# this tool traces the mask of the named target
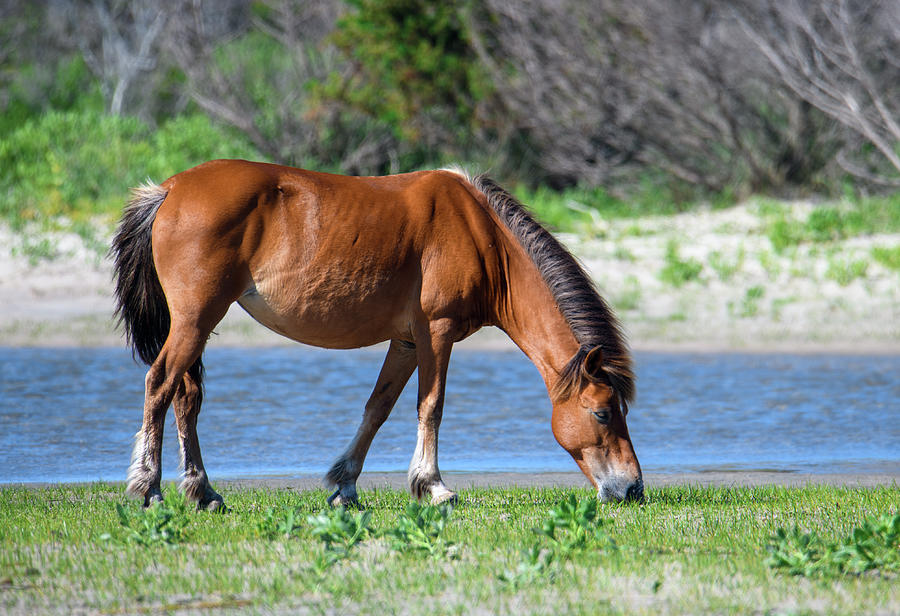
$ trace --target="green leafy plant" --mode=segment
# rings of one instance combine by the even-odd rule
[[[891,248],[885,247],[873,247],[871,252],[872,256],[877,262],[890,269],[895,271],[900,272],[900,246],[896,246]]]
[[[900,513],[886,513],[880,517],[867,519],[840,543],[828,543],[813,532],[805,533],[796,528],[789,531],[779,527],[767,546],[770,555],[765,562],[768,566],[792,575],[817,576],[856,574],[877,570],[883,573],[900,571]]]
[[[630,275],[625,278],[621,293],[615,299],[613,303],[617,309],[625,311],[630,310],[636,310],[640,305],[642,297],[642,292],[640,282],[635,276]]]
[[[742,317],[753,317],[758,315],[759,311],[759,303],[765,293],[765,289],[761,286],[756,285],[751,287],[746,290],[745,295],[741,302],[738,314]]]
[[[680,287],[689,282],[699,279],[703,269],[703,265],[698,261],[692,258],[684,259],[680,257],[678,243],[674,240],[669,240],[666,247],[665,259],[666,264],[660,272],[659,276],[662,281],[676,287]]]
[[[824,560],[824,547],[820,538],[814,533],[802,533],[797,527],[789,531],[779,527],[767,547],[770,554],[766,561],[767,565],[775,569],[783,570],[792,575],[800,575],[809,576],[817,574],[823,568]]]
[[[453,507],[447,504],[438,506],[430,505],[422,505],[416,502],[409,502],[403,514],[399,517],[397,527],[385,531],[384,535],[389,538],[393,547],[402,552],[410,552],[423,553],[433,557],[437,557],[455,553],[455,546],[444,538],[444,532],[449,522]]]
[[[728,282],[742,267],[744,262],[745,254],[743,246],[740,246],[733,260],[727,258],[719,251],[714,251],[710,253],[708,257],[710,266],[717,274],[720,280]]]
[[[868,269],[868,262],[861,260],[829,259],[828,267],[825,273],[826,278],[832,279],[842,286],[847,286],[858,278],[865,277]]]
[[[802,242],[804,238],[802,226],[798,221],[790,220],[782,215],[774,220],[770,221],[766,228],[766,234],[769,239],[775,253],[781,255],[789,248],[796,246]]]
[[[342,506],[334,509],[322,511],[317,515],[307,517],[311,534],[324,542],[326,555],[333,562],[348,557],[352,549],[371,535],[373,531],[370,526],[371,518],[371,511],[365,511],[352,513]]]
[[[552,581],[556,573],[553,567],[556,555],[554,551],[541,547],[538,543],[522,551],[522,557],[514,571],[507,570],[498,575],[498,580],[516,590],[526,586],[541,578],[545,577]]]
[[[603,548],[616,549],[616,544],[605,532],[603,527],[609,522],[599,517],[597,499],[592,496],[578,501],[573,493],[549,512],[541,527],[533,530],[538,534],[548,539],[552,549],[563,557],[589,546]]]
[[[100,537],[105,540],[146,546],[164,544],[172,545],[185,541],[185,529],[189,521],[189,508],[183,495],[176,490],[168,489],[163,502],[158,502],[146,508],[126,507],[119,503],[114,504],[121,529],[120,533],[106,533]]]
[[[854,529],[851,535],[834,551],[833,560],[843,572],[856,574],[874,570],[885,572],[900,572],[900,513],[886,513],[879,517],[866,519],[862,525]]]
[[[300,521],[298,517],[298,510],[294,508],[284,509],[279,510],[271,506],[266,512],[265,516],[257,522],[257,531],[261,537],[270,539],[283,538],[288,539],[297,535],[301,528]]]

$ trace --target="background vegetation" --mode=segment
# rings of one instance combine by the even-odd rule
[[[539,197],[572,190],[589,211],[597,204],[640,212],[676,209],[701,199],[724,203],[751,193],[780,195],[891,192],[900,182],[900,66],[892,56],[900,41],[900,4],[885,1],[825,0],[776,2],[697,0],[618,0],[511,3],[499,0],[379,0],[175,0],[158,4],[128,0],[9,0],[0,7],[0,215],[17,225],[63,216],[76,218],[117,211],[129,187],[148,176],[157,180],[211,157],[238,156],[354,174],[397,172],[461,161]],[[558,218],[578,217],[567,207]]]

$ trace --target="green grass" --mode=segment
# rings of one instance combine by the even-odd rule
[[[445,515],[437,509],[410,507],[408,494],[388,489],[362,492],[366,512],[325,511],[325,491],[296,492],[288,489],[221,489],[231,510],[223,516],[185,511],[170,494],[162,510],[142,512],[134,502],[126,501],[121,486],[99,484],[31,489],[8,487],[0,490],[0,612],[13,614],[90,612],[137,613],[238,608],[244,613],[461,613],[570,614],[639,613],[896,613],[900,608],[900,586],[889,562],[864,574],[832,568],[805,578],[771,564],[778,553],[792,555],[790,540],[805,533],[824,546],[869,546],[875,520],[898,509],[900,487],[858,489],[812,486],[801,488],[649,488],[644,506],[594,505],[588,490],[534,488],[461,490],[459,506]],[[855,542],[855,528],[870,533]]]
[[[601,230],[603,221],[651,216],[666,216],[701,207],[701,203],[679,201],[666,191],[651,183],[643,183],[628,200],[612,196],[603,188],[576,187],[558,191],[543,187],[532,189],[522,186],[512,187],[516,197],[530,209],[541,222],[550,226],[553,230],[593,234]]]
[[[863,260],[850,260],[839,257],[833,257],[829,259],[827,270],[824,277],[835,281],[842,286],[847,286],[856,279],[865,277],[868,269],[868,262]]]
[[[805,243],[826,243],[843,240],[849,237],[900,232],[900,194],[882,197],[870,197],[841,204],[824,204],[817,206],[804,218],[794,218],[785,204],[767,200],[759,201],[758,211],[764,222],[764,229],[774,250],[781,255],[797,245]]]
[[[703,265],[695,259],[689,258],[685,259],[680,256],[680,250],[677,241],[670,239],[667,243],[665,255],[665,265],[659,273],[659,278],[664,282],[676,287],[680,287],[689,282],[699,279],[703,269]]]
[[[900,272],[900,246],[888,247],[877,246],[872,248],[871,252],[873,259],[887,268],[895,271]]]

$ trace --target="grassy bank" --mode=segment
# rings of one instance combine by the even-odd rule
[[[461,492],[461,504],[444,518],[439,511],[410,509],[407,494],[385,489],[362,494],[367,510],[339,515],[322,511],[326,493],[270,489],[235,489],[222,491],[231,509],[225,516],[189,513],[172,493],[163,509],[145,514],[114,485],[36,489],[6,488],[0,490],[0,611],[7,613],[166,613],[238,610],[253,613],[596,613],[896,613],[900,608],[896,564],[860,574],[848,568],[813,568],[801,576],[773,566],[772,553],[814,562],[818,548],[843,541],[868,520],[898,509],[900,487],[861,489],[813,486],[801,488],[676,488],[650,489],[644,506],[592,506],[589,491],[554,489],[475,489]],[[782,527],[786,538],[772,540]]]

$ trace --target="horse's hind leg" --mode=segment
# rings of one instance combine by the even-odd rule
[[[197,508],[214,511],[224,507],[223,499],[210,485],[203,463],[196,429],[203,396],[202,387],[203,367],[199,358],[184,375],[181,383],[177,388],[173,402],[180,445],[183,474],[181,489],[188,499],[197,503]]]
[[[198,360],[209,332],[193,328],[179,328],[173,323],[165,344],[148,371],[145,381],[145,401],[142,427],[136,435],[131,464],[129,468],[127,493],[143,498],[145,507],[162,500],[160,485],[162,440],[165,416],[178,388],[183,386],[183,378],[188,369]]]
[[[375,434],[388,417],[396,401],[416,367],[416,355],[414,346],[396,340],[392,340],[374,389],[366,405],[362,421],[354,438],[346,450],[333,465],[324,478],[327,485],[336,486],[336,490],[328,499],[329,504],[337,506],[357,503],[356,483],[361,471],[364,460]]]

